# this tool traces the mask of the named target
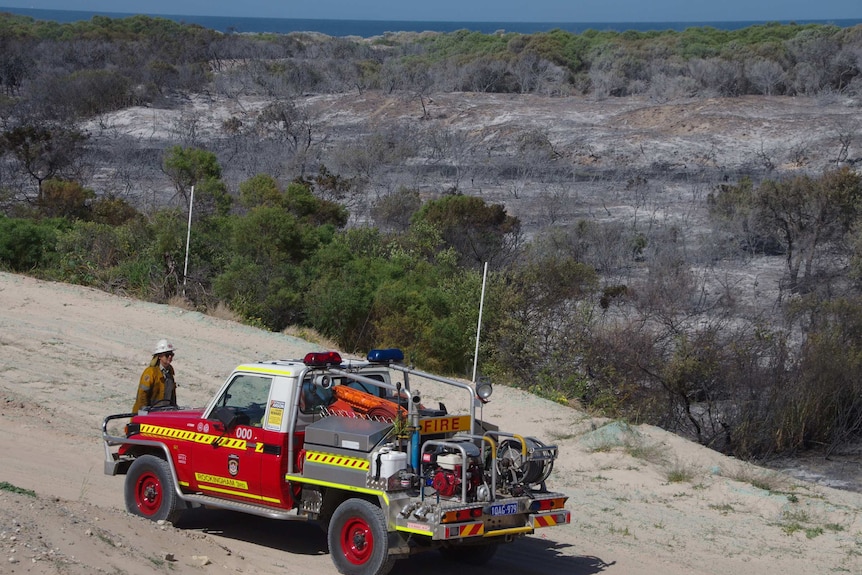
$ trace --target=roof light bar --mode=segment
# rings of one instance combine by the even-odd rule
[[[389,348],[387,349],[374,349],[368,352],[367,360],[372,363],[385,363],[402,362],[404,359],[404,355],[402,350],[397,348]]]
[[[340,365],[342,364],[342,358],[338,352],[331,351],[327,352],[312,352],[305,355],[303,362],[310,367],[324,367]]]

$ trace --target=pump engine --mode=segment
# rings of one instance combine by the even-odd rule
[[[467,441],[450,442],[442,444],[435,444],[427,447],[422,456],[422,474],[425,485],[433,487],[436,493],[442,497],[456,497],[461,495],[466,484],[467,500],[472,502],[483,498],[488,488],[482,488],[485,483],[484,474],[484,467],[481,461],[479,448],[471,442]],[[466,455],[466,461],[462,452],[456,445],[462,447]]]

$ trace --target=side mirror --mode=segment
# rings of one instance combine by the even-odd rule
[[[228,431],[237,425],[238,416],[234,409],[230,407],[223,406],[216,409],[214,413],[215,418],[224,425],[226,431]]]

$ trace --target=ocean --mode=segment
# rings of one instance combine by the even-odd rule
[[[271,33],[316,32],[335,37],[356,36],[367,38],[391,32],[411,31],[420,32],[425,31],[448,32],[459,30],[469,30],[487,34],[502,31],[529,34],[559,29],[578,34],[589,30],[622,32],[629,30],[640,31],[683,30],[687,28],[707,26],[724,30],[733,30],[766,23],[761,21],[687,22],[518,22],[395,21],[314,19],[227,17],[221,16],[148,14],[149,16],[165,18],[180,22],[196,24],[226,33]],[[32,17],[36,19],[66,23],[91,19],[95,14],[114,18],[123,18],[132,15],[125,13],[33,9],[0,7],[0,12],[8,12]],[[850,27],[862,23],[862,19],[840,20],[794,20],[798,24],[814,23]]]

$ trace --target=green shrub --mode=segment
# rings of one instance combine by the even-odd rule
[[[4,481],[0,483],[0,490],[18,494],[25,495],[31,497],[36,497],[35,491],[18,487],[10,483]]]
[[[33,271],[45,265],[55,252],[55,247],[59,229],[65,225],[62,220],[47,220],[40,222],[0,216],[0,266],[15,272]]]

